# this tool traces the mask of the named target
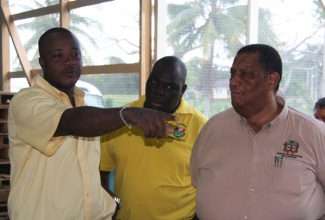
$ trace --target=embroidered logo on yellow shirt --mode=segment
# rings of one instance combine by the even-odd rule
[[[175,137],[180,138],[184,137],[186,133],[185,134],[186,128],[187,126],[185,124],[181,123],[177,123],[177,127],[175,128],[173,133]]]

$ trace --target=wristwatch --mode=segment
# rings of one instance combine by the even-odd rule
[[[121,206],[121,201],[118,197],[114,196],[112,198],[116,204],[117,206],[117,208],[118,210]]]

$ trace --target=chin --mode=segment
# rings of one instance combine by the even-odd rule
[[[235,101],[231,101],[232,106],[235,108],[235,107],[239,107],[240,105],[236,102]]]
[[[160,111],[162,111],[164,110],[160,107],[156,106],[152,106],[152,109]]]
[[[158,110],[156,107],[150,104],[146,104],[145,106],[144,104],[144,108],[153,109],[154,110]]]
[[[233,106],[234,109],[237,113],[238,114],[243,117],[247,116],[246,115],[244,110],[243,109],[243,108],[237,106]]]
[[[233,102],[231,103],[233,107],[236,111],[236,112],[241,111],[243,110],[244,106],[243,104],[237,102]]]

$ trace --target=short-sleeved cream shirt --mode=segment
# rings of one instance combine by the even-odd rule
[[[115,203],[101,186],[98,168],[100,157],[100,151],[99,138],[89,138],[72,136],[52,137],[56,129],[62,114],[67,108],[72,108],[68,96],[50,85],[41,76],[37,76],[33,87],[22,90],[14,96],[10,103],[8,123],[9,143],[9,152],[11,167],[11,188],[8,203],[10,218],[14,220],[102,220],[110,219],[115,210]],[[84,93],[75,87],[75,98],[76,106],[84,106]]]

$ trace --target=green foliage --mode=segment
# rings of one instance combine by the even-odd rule
[[[265,43],[275,48],[279,48],[282,42],[280,41],[278,37],[275,33],[273,29],[272,25],[270,25],[270,22],[272,18],[271,12],[268,10],[260,8],[259,11],[258,29],[259,33],[258,38],[258,42],[263,43]]]
[[[325,5],[322,5],[319,0],[313,0],[313,3],[318,7],[315,7],[315,11],[314,9],[313,14],[317,19],[318,20],[321,22],[324,21],[325,17]]]
[[[229,70],[225,69],[220,62],[217,61],[219,57],[226,57],[232,59],[238,49],[246,43],[247,4],[243,5],[241,1],[213,0],[194,0],[188,1],[182,5],[174,4],[168,5],[168,15],[171,23],[167,26],[168,40],[168,46],[172,47],[176,56],[184,57],[191,53],[196,54],[186,64],[188,68],[188,82],[189,88],[199,92],[199,99],[192,101],[198,107],[207,115],[211,115],[210,111],[224,109],[228,107],[230,102],[224,102],[221,100],[214,100],[211,95],[212,88],[216,87],[217,83],[229,79]],[[276,33],[272,22],[273,18],[273,12],[264,8],[259,8],[258,29],[258,42],[267,44],[276,48],[281,55],[283,62],[283,73],[281,87],[288,99],[287,101],[289,105],[297,105],[299,110],[306,111],[310,110],[309,106],[315,98],[321,96],[322,78],[322,65],[323,49],[324,45],[306,44],[307,40],[312,37],[312,33],[302,41],[293,46],[288,43],[286,38],[280,38]],[[315,5],[314,16],[319,22],[321,29],[325,17],[325,13],[318,0],[312,0]],[[299,48],[302,44],[307,45],[307,48]]]
[[[36,17],[28,20],[29,21],[17,24],[17,28],[19,32],[28,33],[29,36],[27,41],[24,43],[24,47],[27,53],[33,68],[39,68],[38,59],[39,58],[37,42],[42,33],[51,28],[60,26],[60,15],[57,13],[53,14],[49,14],[45,16]],[[71,22],[70,30],[76,35],[81,42],[87,41],[89,45],[98,49],[100,47],[94,39],[92,34],[88,30],[89,26],[96,27],[100,32],[102,29],[101,24],[96,20],[89,17],[83,17],[72,13],[70,19],[74,22]],[[29,11],[38,8],[42,8],[53,4],[53,0],[47,0],[43,1],[39,0],[33,1],[28,1],[24,0],[17,4],[12,5],[13,10],[25,11]],[[81,48],[84,60],[91,60],[87,53],[87,48],[84,47],[85,44],[81,43]],[[15,70],[20,69],[20,66],[17,59],[16,59],[14,67]]]
[[[205,97],[205,101],[204,114],[209,115],[209,112],[212,107],[212,90],[219,78],[218,75],[224,68],[213,60],[220,55],[228,55],[229,59],[240,47],[244,45],[246,33],[247,6],[240,4],[235,0],[231,1],[227,0],[193,0],[182,5],[174,4],[169,4],[167,9],[170,22],[167,27],[168,36],[167,41],[168,45],[172,47],[176,56],[182,57],[195,50],[197,50],[203,54],[196,56],[187,64],[189,67],[189,84],[193,86],[196,90],[201,90],[200,96]]]

